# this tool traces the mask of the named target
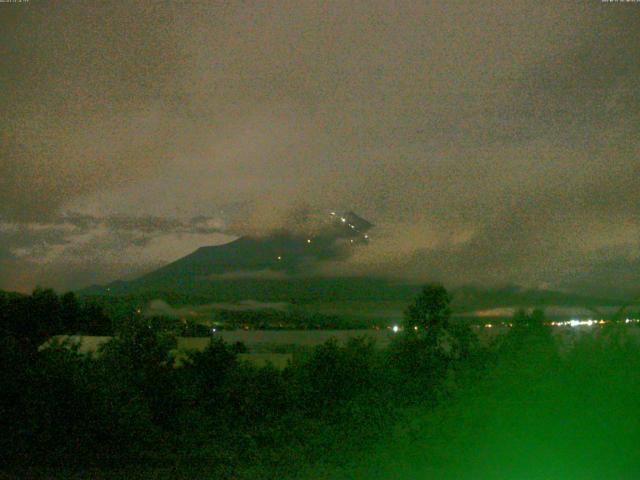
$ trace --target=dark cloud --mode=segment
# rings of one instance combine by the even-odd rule
[[[112,230],[123,231],[137,231],[145,233],[191,232],[204,233],[222,232],[221,226],[210,226],[210,221],[215,219],[209,217],[199,216],[184,221],[173,218],[165,218],[147,215],[139,217],[134,217],[120,214],[107,217],[104,220],[105,225]]]
[[[85,284],[106,281],[118,276],[128,278],[183,255],[200,244],[196,242],[223,241],[231,237],[224,235],[217,220],[207,217],[200,217],[182,221],[176,219],[148,216],[136,217],[121,215],[108,216],[103,218],[85,214],[66,213],[52,217],[48,222],[15,222],[0,218],[0,288],[16,288],[27,289],[36,284],[53,285],[60,288],[78,288]],[[187,249],[176,249],[176,244],[187,239]],[[155,253],[145,255],[149,250]]]
[[[0,50],[5,60],[0,106],[9,114],[0,119],[0,214],[8,223],[52,225],[46,232],[32,228],[2,238],[13,250],[40,245],[64,247],[79,259],[67,271],[91,271],[92,262],[122,261],[108,253],[129,245],[152,252],[161,238],[172,238],[169,250],[223,230],[265,232],[284,225],[301,210],[353,209],[378,225],[377,243],[351,260],[350,267],[421,278],[440,277],[449,281],[564,284],[572,271],[600,269],[602,248],[636,249],[640,223],[640,194],[633,184],[640,173],[640,112],[638,16],[634,5],[500,0],[456,4],[436,2],[226,2],[1,4]],[[621,275],[633,265],[617,261]]]

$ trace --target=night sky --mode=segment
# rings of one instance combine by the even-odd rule
[[[289,223],[301,211],[352,210],[375,224],[370,245],[359,250],[345,265],[325,265],[323,272],[385,273],[412,280],[439,280],[449,284],[519,285],[580,291],[632,291],[640,280],[640,4],[558,0],[553,2],[501,0],[457,2],[377,1],[303,2],[46,2],[32,0],[27,3],[0,3],[0,125],[0,288],[25,291],[38,284],[63,289],[131,277],[208,245],[223,243],[242,233],[263,234]]]

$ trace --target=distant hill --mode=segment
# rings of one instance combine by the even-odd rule
[[[84,294],[104,296],[134,296],[144,302],[162,298],[173,305],[204,304],[219,302],[238,302],[250,299],[259,302],[284,302],[303,305],[335,305],[337,314],[347,304],[349,311],[374,311],[379,306],[386,311],[391,310],[401,312],[420,291],[422,284],[401,282],[379,277],[346,277],[293,276],[280,278],[237,278],[184,281],[180,283],[148,283],[143,279],[84,290]],[[616,300],[589,297],[563,292],[512,287],[504,288],[483,288],[467,286],[449,289],[452,297],[452,306],[456,314],[500,308],[537,307],[547,308],[570,307],[595,312],[604,307],[618,307],[622,304]]]
[[[620,305],[620,301],[615,299],[589,296],[566,292],[543,289],[531,289],[513,285],[499,288],[483,288],[468,286],[458,288],[454,290],[455,303],[460,310],[470,310],[484,308],[529,306],[530,307],[561,306],[566,307],[584,307],[613,306]]]

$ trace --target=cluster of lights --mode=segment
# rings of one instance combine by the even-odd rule
[[[609,322],[601,319],[597,320],[589,319],[585,320],[571,319],[571,320],[560,322],[562,321],[556,322],[551,322],[550,325],[553,326],[568,326],[572,327],[585,326],[601,325]]]
[[[572,319],[567,321],[553,321],[548,323],[548,325],[560,327],[565,326],[575,327],[584,326],[588,326],[603,325],[609,323],[613,323],[613,321],[601,319],[597,320],[591,319],[584,320]],[[624,324],[640,323],[640,319],[628,318],[624,320]],[[387,327],[395,333],[396,333],[402,330],[402,328],[396,324],[389,327]],[[482,326],[489,329],[493,328],[496,325],[491,323],[487,323]],[[512,323],[501,324],[508,327],[513,327]],[[414,326],[414,330],[418,330],[418,326]]]
[[[589,326],[602,325],[615,322],[611,320],[597,319],[588,319],[584,320],[574,319],[564,321],[552,321],[545,324],[555,327],[564,327],[568,326],[570,327]],[[625,324],[636,323],[640,323],[640,319],[627,318],[624,321]],[[485,328],[493,328],[497,324],[489,323],[481,325]],[[504,323],[499,325],[509,327],[513,327],[513,323]]]
[[[348,222],[348,226],[353,230],[359,233],[361,233],[353,224],[349,223]],[[343,223],[347,223],[347,221],[346,217],[340,217],[340,221]],[[306,242],[308,245],[312,243],[312,238],[308,238],[307,237]],[[366,241],[370,238],[368,234],[363,234],[363,237]],[[337,216],[336,212],[333,211],[329,213],[333,217]],[[276,257],[278,261],[282,261],[282,255],[281,257],[280,255]],[[350,243],[352,244],[354,243],[354,239],[350,239]]]
[[[600,320],[593,319],[581,320],[576,319],[572,319],[567,321],[551,322],[550,325],[553,326],[568,326],[572,327],[587,326],[602,325],[614,322],[611,320],[598,319]],[[634,319],[628,318],[624,320],[625,324],[635,323],[639,323],[640,319]]]
[[[359,233],[363,233],[357,229],[355,225],[348,223],[348,226],[353,230]],[[340,220],[343,223],[347,223],[347,218],[342,216],[341,215]],[[337,215],[335,211],[330,212],[331,217],[336,217],[336,215]],[[363,234],[363,238],[365,239],[369,239],[369,238],[368,234]],[[349,241],[354,244],[354,242],[353,238]]]

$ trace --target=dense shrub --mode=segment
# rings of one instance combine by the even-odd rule
[[[445,390],[455,388],[455,372],[473,366],[463,361],[479,351],[468,331],[449,327],[444,333],[452,348],[441,350],[431,337],[410,334],[400,337],[386,350],[361,337],[341,345],[334,339],[299,357],[283,371],[270,367],[259,368],[238,360],[239,348],[214,339],[204,351],[190,353],[177,365],[171,353],[176,344],[174,335],[162,321],[134,315],[117,325],[119,335],[104,345],[96,356],[81,355],[73,346],[54,343],[39,351],[35,347],[62,324],[67,332],[93,323],[85,318],[89,311],[100,317],[104,312],[80,303],[71,294],[59,298],[50,291],[39,291],[32,297],[1,298],[3,329],[0,344],[1,375],[0,382],[0,411],[3,424],[0,445],[2,460],[8,465],[65,465],[71,468],[94,465],[105,468],[117,465],[183,465],[192,472],[202,470],[216,478],[278,478],[295,474],[298,468],[327,461],[340,462],[369,447],[391,429],[400,409],[410,405],[432,406]],[[12,313],[21,320],[7,320]]]

